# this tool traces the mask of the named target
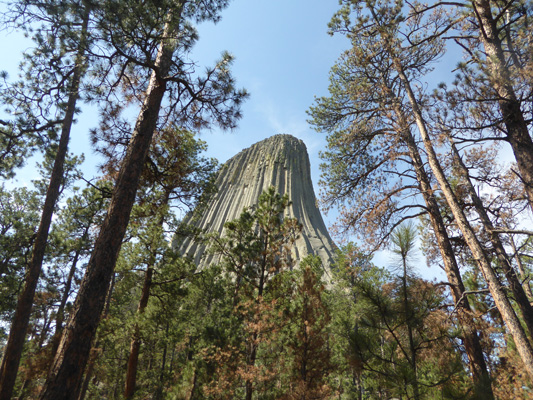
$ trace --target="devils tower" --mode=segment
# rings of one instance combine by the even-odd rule
[[[220,171],[216,180],[217,192],[210,200],[202,215],[193,220],[189,217],[184,221],[209,232],[216,232],[223,234],[224,224],[239,217],[244,208],[252,207],[257,203],[259,195],[270,186],[274,186],[279,194],[288,194],[291,204],[285,213],[286,216],[296,218],[302,225],[302,231],[293,248],[293,257],[297,262],[307,255],[312,254],[320,256],[328,274],[333,259],[335,246],[329,235],[317,205],[311,179],[309,159],[305,145],[302,141],[290,135],[280,134],[261,141],[242,151],[226,162]],[[181,253],[194,259],[199,266],[213,261],[211,255],[205,254],[205,246],[197,244],[193,239],[185,239],[178,247]],[[327,281],[331,278],[326,276]]]

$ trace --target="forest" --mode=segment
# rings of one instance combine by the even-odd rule
[[[246,399],[310,400],[315,399],[533,399],[533,293],[530,285],[533,263],[533,0],[460,0],[454,1],[340,0],[327,28],[330,35],[345,37],[347,46],[330,69],[328,94],[308,105],[309,126],[328,140],[322,152],[320,207],[339,213],[333,228],[338,246],[335,264],[325,266],[319,257],[307,256],[296,265],[290,249],[302,229],[299,221],[284,214],[292,199],[271,188],[262,193],[256,205],[225,225],[224,235],[205,234],[183,223],[185,213],[204,211],[217,189],[214,182],[221,165],[206,155],[207,144],[198,135],[211,129],[232,130],[240,123],[243,104],[250,96],[232,73],[233,55],[225,53],[212,65],[200,68],[192,56],[200,23],[219,21],[231,0],[9,0],[0,18],[4,27],[22,32],[34,43],[26,51],[17,78],[1,73],[0,104],[0,400],[21,399]],[[69,152],[73,126],[89,105],[98,109],[96,127],[89,132],[92,149],[104,159],[97,180],[84,175],[82,156]],[[200,268],[170,245],[178,237],[187,237],[208,245],[217,262]],[[421,254],[428,265],[443,270],[445,280],[426,280],[415,269]],[[32,185],[9,185],[21,170],[37,160]],[[442,84],[429,77],[437,67],[453,70],[454,80]],[[384,249],[394,256],[393,266],[373,262],[373,255]],[[450,47],[463,53],[458,65],[446,65]],[[323,278],[325,268],[334,276],[330,282]]]

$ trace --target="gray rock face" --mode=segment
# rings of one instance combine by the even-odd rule
[[[290,135],[276,135],[255,144],[228,160],[222,168],[216,181],[218,192],[210,201],[203,215],[193,223],[196,227],[223,234],[224,223],[238,218],[244,209],[255,205],[260,194],[270,186],[274,186],[279,194],[287,194],[292,203],[286,212],[286,216],[294,217],[302,224],[303,228],[293,250],[293,257],[297,262],[307,255],[312,254],[320,256],[326,268],[326,280],[330,280],[329,269],[333,259],[335,246],[328,233],[317,205],[310,174],[310,164],[305,144],[300,140]],[[205,246],[194,243],[190,238],[179,244],[175,243],[182,254],[191,257],[201,266],[214,261],[212,255],[204,256]]]

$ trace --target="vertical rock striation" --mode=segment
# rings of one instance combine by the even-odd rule
[[[210,232],[216,232],[223,234],[224,224],[239,217],[244,208],[251,207],[257,204],[259,195],[270,186],[274,186],[279,194],[288,194],[291,204],[285,216],[294,217],[301,223],[303,228],[293,250],[293,257],[298,261],[310,253],[320,256],[326,268],[326,274],[329,275],[329,268],[333,259],[335,246],[329,235],[318,208],[311,180],[309,159],[305,145],[302,141],[290,135],[281,134],[270,137],[242,151],[228,161],[221,169],[216,181],[218,192],[209,202],[203,214],[192,222],[188,217],[184,222],[190,222],[195,226]],[[205,246],[197,244],[191,239],[186,239],[180,244],[174,243],[183,255],[191,257],[201,266],[214,261],[212,255],[204,255]],[[326,280],[330,280],[331,276],[325,276]]]

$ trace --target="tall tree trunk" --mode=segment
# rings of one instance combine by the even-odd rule
[[[486,63],[490,72],[490,84],[498,94],[498,103],[506,130],[506,139],[510,144],[517,163],[520,176],[525,188],[531,210],[533,211],[533,141],[529,133],[527,124],[522,111],[520,102],[517,97],[515,92],[505,58],[502,44],[496,22],[492,14],[491,0],[471,0],[480,31],[480,40],[485,49],[486,57]]]
[[[36,236],[30,262],[27,266],[24,286],[19,296],[7,343],[4,352],[0,369],[0,400],[11,400],[21,357],[24,345],[36,289],[42,266],[53,214],[59,194],[64,175],[64,164],[66,157],[70,135],[76,109],[76,104],[79,97],[79,88],[85,62],[84,57],[86,48],[87,30],[90,11],[89,7],[86,3],[82,22],[80,42],[76,57],[71,79],[68,89],[68,99],[59,142],[41,216],[40,224]]]
[[[515,342],[518,352],[531,379],[533,379],[533,350],[525,332],[503,288],[484,251],[466,217],[443,171],[435,151],[419,106],[408,79],[398,61],[395,66],[403,85],[412,108],[413,113],[425,147],[430,167],[445,197],[457,224],[475,260],[487,283],[489,290],[510,334]]]
[[[124,396],[127,400],[132,397],[135,391],[138,362],[141,344],[139,324],[135,323],[134,330],[130,345],[130,354],[128,360]],[[151,253],[149,257],[148,265],[145,274],[142,291],[137,310],[138,317],[143,314],[148,304],[156,259],[156,253],[158,238],[153,238],[149,246]],[[168,205],[171,192],[166,190],[161,205],[160,214],[155,225],[158,228],[162,228],[165,220],[163,209]]]
[[[163,392],[165,380],[165,371],[167,359],[168,350],[168,346],[167,342],[165,342],[163,350],[162,358],[161,363],[161,369],[160,373],[159,380],[156,391],[154,395],[154,400],[162,400],[164,396],[163,397]],[[169,323],[167,320],[166,329],[166,335],[168,338],[169,328]]]
[[[258,337],[257,333],[254,333],[250,339],[250,342],[248,355],[247,366],[254,367],[256,361],[257,355],[257,346],[256,342]],[[245,383],[245,400],[252,400],[253,394],[253,379],[247,379]]]
[[[76,250],[67,278],[60,303],[57,310],[55,324],[55,330],[54,335],[51,340],[51,345],[52,349],[51,354],[51,359],[54,358],[58,348],[63,328],[65,309],[70,294],[70,290],[72,285],[72,281],[74,277],[81,252],[82,252],[81,245],[87,238],[89,233],[90,225],[87,225],[80,240],[79,246]]]
[[[521,283],[517,276],[510,259],[490,219],[481,199],[479,197],[470,179],[469,172],[462,159],[451,137],[448,137],[450,141],[452,150],[454,153],[456,163],[465,182],[467,190],[473,203],[484,229],[489,236],[491,243],[496,254],[499,266],[503,269],[506,278],[513,294],[515,302],[517,303],[530,336],[533,339],[533,309]]]
[[[73,312],[64,332],[55,360],[41,396],[42,400],[76,399],[82,378],[83,372],[89,356],[92,341],[96,332],[108,288],[129,220],[132,207],[134,203],[141,173],[143,168],[157,123],[162,101],[166,90],[165,76],[169,73],[176,47],[175,32],[168,24],[165,29],[155,64],[156,68],[152,73],[143,104],[118,175],[108,212],[97,239],[75,302]],[[173,10],[174,13],[182,10]]]
[[[132,397],[135,391],[136,381],[138,362],[141,344],[140,331],[138,324],[135,324],[134,331],[130,346],[130,354],[128,360],[124,396],[127,400]],[[153,265],[149,265],[145,273],[145,277],[142,292],[137,311],[137,315],[142,315],[146,307],[147,307],[152,283],[153,270]]]
[[[492,390],[490,376],[485,360],[483,351],[468,299],[465,295],[465,289],[452,245],[450,240],[437,202],[416,143],[400,110],[396,108],[396,114],[404,130],[402,137],[408,148],[422,196],[423,196],[430,221],[443,262],[445,271],[456,310],[459,323],[463,330],[462,340],[469,363],[476,394],[476,398],[489,400],[494,398]]]

